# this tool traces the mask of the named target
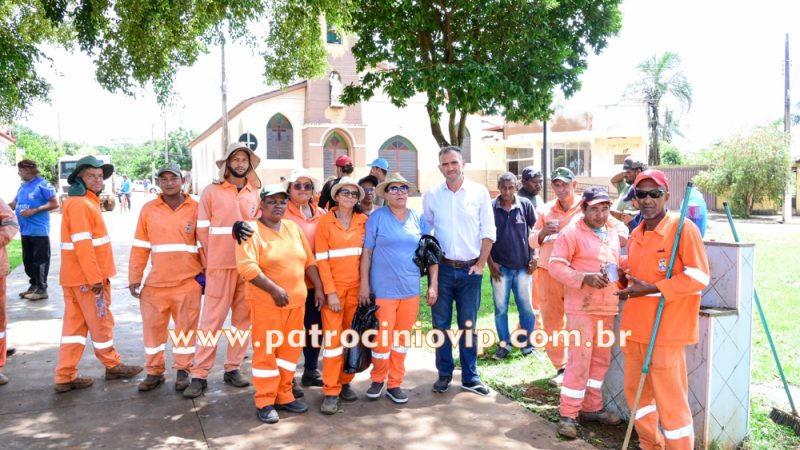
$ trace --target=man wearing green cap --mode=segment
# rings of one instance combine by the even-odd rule
[[[120,356],[114,347],[113,338],[114,319],[110,309],[111,292],[109,278],[116,274],[111,243],[101,212],[98,194],[102,191],[104,180],[111,176],[114,170],[112,164],[102,164],[94,156],[85,156],[78,161],[74,171],[68,176],[69,196],[62,207],[61,246],[62,257],[60,280],[64,293],[65,307],[58,363],[55,373],[55,390],[60,393],[90,387],[93,383],[92,377],[78,377],[77,365],[85,349],[87,333],[90,333],[96,357],[106,366],[105,376],[107,380],[132,377],[142,371],[142,367],[122,364]]]

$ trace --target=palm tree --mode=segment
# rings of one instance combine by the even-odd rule
[[[656,166],[660,164],[659,138],[662,125],[659,118],[659,109],[662,99],[668,95],[675,99],[681,107],[691,108],[692,94],[692,88],[686,77],[680,69],[680,58],[676,53],[666,52],[661,55],[654,55],[637,66],[641,78],[627,86],[625,95],[640,98],[647,104],[649,126],[651,143],[648,161],[651,166]]]

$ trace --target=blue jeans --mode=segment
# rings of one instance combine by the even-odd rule
[[[462,371],[462,383],[471,383],[480,381],[477,369],[477,346],[476,321],[481,298],[481,287],[483,274],[468,275],[469,268],[457,269],[445,264],[440,264],[438,278],[438,301],[431,307],[433,328],[444,331],[451,329],[453,310],[453,301],[455,301],[458,329],[466,330],[466,322],[471,321],[470,329],[473,334],[473,346],[467,347],[466,343],[466,334],[462,334],[459,340],[459,354]],[[439,376],[452,376],[455,366],[452,354],[453,346],[448,334],[445,343],[436,349],[436,365]]]
[[[527,334],[517,339],[528,347],[532,347],[528,337],[533,335],[535,324],[535,316],[533,312],[531,300],[532,286],[532,275],[528,273],[526,269],[512,269],[500,266],[501,277],[499,281],[492,278],[493,295],[495,310],[495,322],[499,340],[510,345],[510,335],[508,323],[508,308],[510,301],[510,293],[513,292],[519,314],[519,318],[522,329],[526,330]]]

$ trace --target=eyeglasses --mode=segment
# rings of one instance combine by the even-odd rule
[[[662,189],[658,189],[646,191],[636,189],[635,194],[636,198],[640,199],[644,199],[648,197],[648,196],[653,199],[657,199],[663,196],[666,192]]]
[[[313,184],[311,183],[304,183],[296,182],[292,184],[292,187],[296,190],[312,190],[313,188]]]
[[[345,189],[340,189],[337,194],[338,195],[339,194],[343,196],[344,197],[358,198],[361,194],[357,191],[352,191]]]
[[[391,186],[387,188],[386,187],[386,192],[392,194],[407,194],[409,191],[409,187],[406,185],[401,185],[397,186]]]
[[[375,192],[375,188],[370,188],[362,187],[365,193],[371,193]]]

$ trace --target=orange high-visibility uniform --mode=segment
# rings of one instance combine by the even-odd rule
[[[235,247],[238,271],[247,282],[245,292],[249,307],[250,319],[253,325],[252,343],[253,347],[252,379],[255,390],[254,400],[257,408],[275,404],[285,404],[293,401],[292,384],[297,362],[303,346],[303,318],[307,289],[303,280],[306,269],[317,264],[307,241],[299,228],[293,221],[283,219],[278,233],[258,221],[252,236],[246,241]],[[272,295],[249,282],[261,273],[286,291],[290,302],[282,307],[276,306]],[[270,336],[281,339],[280,346],[276,340],[271,340]],[[275,344],[270,349],[270,342]]]
[[[665,279],[679,221],[679,215],[667,214],[653,231],[645,231],[645,221],[634,229],[628,242],[629,275],[649,283],[655,283],[666,299],[653,352],[650,368],[637,411],[632,411],[641,446],[645,449],[665,448],[674,449],[691,449],[695,446],[692,415],[688,402],[688,387],[684,347],[698,342],[700,294],[710,281],[710,272],[704,245],[698,228],[689,220],[685,220],[671,279]],[[660,294],[652,294],[647,296],[628,299],[623,309],[619,333],[631,332],[622,350],[625,358],[624,373],[626,399],[632,409],[651,334]],[[659,419],[664,433],[658,428]]]
[[[387,389],[390,389],[401,386],[405,372],[405,358],[411,343],[405,334],[398,334],[399,341],[395,341],[395,329],[399,332],[410,331],[417,319],[420,300],[420,296],[397,299],[389,299],[377,298],[376,303],[379,307],[375,314],[379,324],[376,344],[371,353],[373,367],[371,373],[371,381],[382,383],[388,378]],[[384,340],[385,335],[388,339]]]
[[[58,364],[55,373],[55,383],[67,383],[77,377],[77,366],[85,347],[87,332],[91,333],[92,342],[96,356],[108,370],[120,364],[120,356],[113,346],[113,334],[114,318],[110,309],[111,295],[109,278],[116,274],[111,243],[100,209],[100,201],[95,193],[87,191],[85,196],[69,196],[62,207],[61,242],[62,262],[60,272],[60,283],[64,291],[65,307]],[[102,301],[106,304],[103,309],[98,308],[96,296],[89,288],[96,283],[103,283]],[[99,317],[104,309],[105,315]]]
[[[247,303],[244,294],[244,281],[236,270],[235,246],[237,242],[231,238],[232,227],[235,221],[247,221],[253,228],[258,215],[259,191],[248,183],[239,191],[235,185],[225,181],[207,186],[201,195],[198,212],[197,229],[197,237],[205,253],[206,261],[206,279],[205,294],[199,328],[204,333],[214,333],[221,329],[230,311],[231,315],[231,331],[248,330],[250,326]],[[192,369],[192,377],[206,379],[216,359],[216,346],[197,345],[194,362]],[[244,345],[228,343],[226,359],[223,367],[226,372],[239,369],[247,350],[246,341]]]
[[[175,335],[194,333],[197,327],[200,311],[201,287],[194,278],[202,271],[201,255],[196,235],[196,228],[198,203],[186,194],[184,200],[174,211],[160,196],[145,204],[141,209],[129,261],[129,284],[141,283],[148,259],[151,260],[152,267],[140,295],[146,370],[150,375],[162,375],[165,370],[165,353],[168,337],[170,315],[175,323]],[[192,340],[189,344],[173,342],[174,368],[180,370],[190,370],[195,348]]]
[[[539,248],[539,256],[537,270],[538,298],[543,327],[548,337],[545,347],[545,351],[556,369],[564,368],[567,360],[565,347],[553,343],[552,338],[555,331],[565,330],[566,322],[564,312],[564,302],[565,286],[551,277],[548,271],[550,257],[558,234],[547,236],[541,245],[538,241],[539,235],[548,221],[559,220],[559,231],[566,227],[581,211],[581,200],[576,197],[572,206],[567,210],[563,209],[557,198],[546,203],[542,208],[529,238],[529,245],[533,248]]]
[[[360,273],[359,266],[365,235],[366,214],[353,213],[349,228],[345,229],[334,216],[339,207],[335,207],[320,219],[316,237],[316,257],[325,295],[336,293],[340,300],[341,308],[339,312],[332,312],[326,304],[321,311],[324,332],[336,332],[326,344],[322,353],[324,361],[323,370],[324,396],[339,396],[343,384],[349,384],[356,375],[343,373],[344,363],[343,349],[340,339],[343,330],[349,329],[358,306],[358,295],[360,283]]]
[[[10,268],[8,255],[6,246],[20,229],[14,212],[7,204],[4,200],[0,199],[0,372],[1,374],[6,362],[6,357],[7,339],[6,335],[7,321],[7,313],[6,308],[7,304],[6,279]]]
[[[594,412],[603,410],[602,384],[610,363],[612,340],[599,346],[598,331],[609,331],[613,337],[614,316],[618,313],[618,297],[613,294],[620,288],[614,282],[601,290],[583,284],[584,276],[589,273],[599,273],[604,263],[620,264],[620,245],[617,231],[611,221],[607,221],[605,240],[594,233],[579,214],[576,220],[560,232],[549,260],[549,274],[566,287],[565,308],[568,331],[579,331],[580,342],[559,343],[563,345],[570,345],[560,398],[560,416],[577,418],[579,411]]]

